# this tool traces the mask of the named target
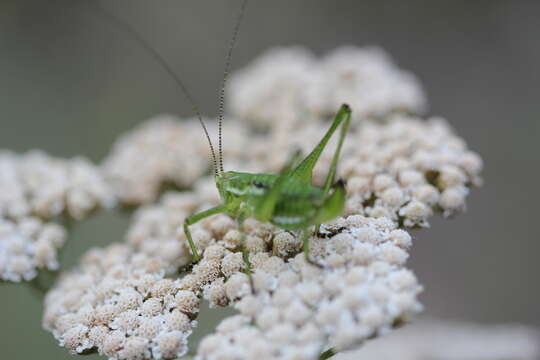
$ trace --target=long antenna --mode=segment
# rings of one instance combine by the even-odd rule
[[[165,59],[136,32],[130,25],[114,15],[106,11],[102,8],[98,6],[89,6],[91,8],[110,20],[110,22],[120,28],[131,36],[140,46],[151,54],[151,55],[164,69],[174,80],[179,87],[191,106],[193,111],[196,115],[203,129],[209,145],[213,162],[214,175],[218,175],[223,166],[218,168],[218,165],[216,155],[211,139],[198,107],[184,84],[179,77]]]
[[[222,135],[222,125],[224,114],[225,92],[226,85],[231,66],[233,50],[237,39],[240,27],[242,20],[247,4],[248,0],[243,0],[238,16],[231,40],[226,59],[225,67],[220,95],[219,100],[218,123],[218,140],[219,162],[219,166],[220,172],[224,172],[223,160]]]

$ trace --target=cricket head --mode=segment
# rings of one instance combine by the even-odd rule
[[[226,204],[233,202],[236,199],[241,197],[245,193],[245,189],[249,186],[249,179],[245,178],[242,173],[231,171],[227,171],[223,172],[219,172],[215,177],[216,186],[220,195],[221,200]]]
[[[250,174],[231,171],[224,172],[219,172],[215,177],[215,182],[221,199],[226,208],[226,213],[231,216],[236,216],[238,212],[246,200],[246,195],[250,195],[251,178]]]
[[[226,171],[228,172],[223,172],[215,174],[214,178],[217,189],[218,189],[219,195],[221,199],[225,204],[226,200],[226,184],[230,175],[229,174],[230,172]]]

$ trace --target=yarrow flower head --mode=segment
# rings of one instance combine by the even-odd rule
[[[211,334],[205,336],[197,348],[197,360],[232,359],[282,359],[317,360],[324,351],[346,352],[375,337],[379,337],[410,320],[423,308],[417,299],[422,288],[413,272],[405,267],[413,240],[407,229],[428,226],[428,218],[437,211],[446,216],[462,213],[470,187],[481,184],[482,159],[468,148],[441,117],[420,118],[425,105],[424,93],[414,76],[396,67],[385,53],[378,49],[341,48],[318,60],[305,50],[296,48],[271,51],[231,79],[229,91],[231,119],[227,119],[225,157],[235,170],[277,172],[296,148],[309,152],[328,127],[327,120],[344,100],[351,105],[354,116],[340,156],[337,176],[346,181],[346,200],[344,214],[309,236],[309,251],[317,267],[304,258],[302,232],[289,231],[248,218],[241,225],[226,214],[215,214],[190,225],[193,240],[202,258],[195,264],[182,226],[187,217],[221,203],[210,169],[207,147],[196,119],[182,121],[169,117],[153,119],[119,139],[101,167],[121,203],[137,206],[124,243],[88,251],[77,268],[63,275],[46,297],[43,324],[71,353],[83,354],[92,351],[116,360],[175,359],[188,353],[187,340],[195,326],[201,299],[207,300],[211,307],[233,306],[237,313],[224,319]],[[313,173],[314,184],[323,185],[333,154],[324,151]],[[164,185],[172,184],[181,190],[161,193]]]
[[[15,282],[32,280],[36,275],[39,269],[58,270],[59,266],[57,255],[58,250],[64,244],[66,237],[66,233],[63,227],[53,223],[44,223],[39,218],[31,217],[25,217],[19,220],[0,219],[0,279]]]

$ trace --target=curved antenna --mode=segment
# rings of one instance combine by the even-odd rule
[[[224,172],[223,160],[222,139],[222,125],[224,113],[225,91],[227,80],[230,70],[232,59],[232,55],[233,51],[238,35],[243,16],[247,5],[248,0],[243,0],[238,16],[237,20],[230,43],[227,56],[226,61],[222,84],[219,100],[218,123],[218,141],[219,163],[219,168],[220,172]]]
[[[98,12],[112,23],[124,31],[129,35],[145,50],[149,52],[152,56],[174,80],[179,87],[191,106],[192,110],[196,115],[203,129],[209,145],[213,162],[214,174],[216,177],[222,167],[218,167],[216,155],[211,139],[198,107],[184,84],[172,68],[161,55],[140,36],[130,25],[114,15],[106,11],[102,8],[98,6],[91,6],[92,9]]]

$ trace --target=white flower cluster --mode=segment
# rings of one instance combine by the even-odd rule
[[[299,250],[298,238],[286,232],[278,233],[271,237],[271,229],[258,226],[248,230],[248,246],[254,270],[252,286],[247,275],[241,271],[244,267],[240,253],[228,251],[227,247],[234,248],[238,234],[236,229],[229,230],[223,241],[208,247],[201,265],[213,263],[215,272],[224,274],[204,286],[204,296],[213,306],[233,303],[240,314],[225,319],[217,328],[216,333],[206,336],[199,345],[198,359],[295,359],[316,360],[322,352],[331,347],[339,351],[353,347],[372,337],[387,333],[395,325],[407,320],[422,309],[416,298],[421,289],[413,273],[403,267],[408,257],[407,249],[411,244],[411,236],[387,219],[369,219],[359,216],[340,219],[323,230],[330,238],[313,239],[312,248],[317,260],[325,264],[325,268],[319,268],[306,262],[302,253],[287,261],[273,254],[296,255]],[[195,268],[192,276],[198,276],[199,270]]]
[[[431,118],[426,121],[417,118],[399,115],[390,118],[387,124],[367,123],[360,129],[352,132],[341,163],[340,174],[347,182],[347,212],[364,214],[371,217],[386,217],[406,226],[428,226],[427,220],[434,210],[440,211],[447,217],[465,210],[465,199],[469,191],[469,187],[481,184],[480,173],[483,165],[480,157],[468,149],[463,139],[455,135],[446,122],[440,118]]]
[[[422,87],[412,74],[397,67],[382,49],[370,47],[366,48],[348,47],[339,48],[320,59],[304,48],[296,47],[270,49],[250,65],[232,76],[229,88],[229,98],[230,111],[233,116],[264,127],[272,127],[274,123],[282,119],[290,123],[306,123],[314,117],[326,117],[335,113],[342,103],[347,103],[352,107],[354,118],[373,117],[383,117],[394,111],[402,111],[420,113],[425,107],[426,100]]]
[[[57,258],[57,251],[65,243],[66,233],[63,227],[53,223],[44,223],[39,218],[31,217],[25,217],[19,220],[0,219],[0,280],[19,282],[24,280],[28,281],[34,278],[37,274],[38,269],[58,270],[59,265]]]
[[[10,281],[32,280],[36,275],[38,269],[58,270],[57,251],[65,243],[66,233],[62,226],[49,221],[61,215],[77,220],[86,216],[95,209],[115,206],[115,196],[104,180],[97,168],[84,158],[76,158],[68,160],[52,157],[42,152],[34,151],[21,155],[5,151],[0,152],[0,279]]]
[[[132,206],[152,201],[156,199],[162,186],[168,182],[180,187],[190,186],[198,177],[207,172],[210,165],[207,146],[200,126],[196,120],[180,122],[174,116],[162,115],[146,122],[118,139],[109,155],[104,161],[103,166],[105,172],[115,189],[121,201]]]
[[[78,268],[62,276],[56,285],[46,296],[43,324],[70,352],[82,354],[95,350],[110,359],[127,360],[160,359],[173,359],[184,355],[187,351],[187,339],[196,325],[195,317],[199,310],[199,298],[190,290],[182,290],[179,280],[172,280],[164,277],[161,261],[133,251],[130,246],[115,244],[103,249],[91,249],[83,258]]]
[[[103,169],[121,201],[128,205],[138,205],[148,203],[156,200],[164,186],[171,185],[179,188],[190,187],[203,175],[209,172],[212,164],[207,141],[197,119],[182,120],[169,115],[161,115],[148,121],[121,137],[115,144],[111,152],[103,163]],[[245,151],[246,129],[236,122],[226,119],[225,136],[226,146],[224,153],[226,157],[236,157]],[[208,120],[207,125],[208,129],[212,134],[217,129],[215,120]]]
[[[439,320],[424,320],[412,324],[399,331],[382,338],[371,341],[360,349],[349,353],[338,354],[334,360],[355,360],[359,359],[372,360],[386,359],[417,360],[429,359],[436,360],[498,360],[502,359],[515,360],[536,360],[540,358],[540,330],[530,327],[514,325],[485,325]]]

